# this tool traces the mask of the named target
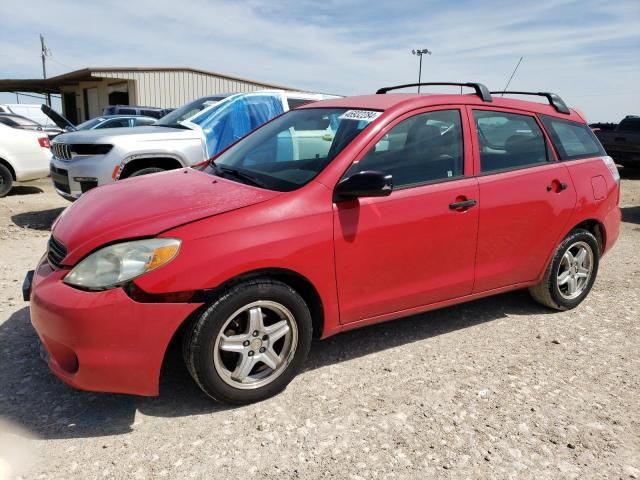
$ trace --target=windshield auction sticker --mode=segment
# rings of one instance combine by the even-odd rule
[[[383,113],[378,111],[358,110],[348,110],[338,118],[341,118],[339,119],[354,120],[371,122],[380,116]]]

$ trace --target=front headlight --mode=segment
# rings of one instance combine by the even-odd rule
[[[113,288],[170,262],[177,254],[181,243],[179,239],[163,238],[149,239],[119,243],[101,249],[93,253],[77,264],[63,280],[67,284],[82,288],[98,290]]]

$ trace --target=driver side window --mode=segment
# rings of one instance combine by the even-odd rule
[[[359,171],[370,170],[379,171],[393,175],[394,189],[413,186],[435,181],[463,176],[463,141],[460,111],[455,109],[423,113],[404,120],[391,129],[359,162],[353,164],[345,174],[345,178]]]

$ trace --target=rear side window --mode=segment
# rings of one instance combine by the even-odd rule
[[[118,110],[118,114],[127,115],[136,115],[137,113],[138,112],[134,109],[130,109],[122,108]]]
[[[541,120],[548,132],[559,156],[560,160],[569,160],[599,156],[603,156],[607,154],[592,131],[587,125],[579,123],[556,118],[551,116],[541,115]]]
[[[498,111],[474,110],[473,112],[478,138],[480,153],[481,172],[484,173],[538,165],[548,161],[548,150],[544,136],[535,119],[531,116],[507,113]]]
[[[141,115],[144,115],[156,118],[161,118],[162,114],[162,112],[157,110],[141,110]]]
[[[96,128],[112,128],[129,127],[130,125],[129,120],[125,118],[121,119],[114,119],[108,120],[98,127]]]

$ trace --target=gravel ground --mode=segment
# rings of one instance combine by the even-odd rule
[[[210,402],[191,381],[176,355],[170,356],[158,399],[73,391],[53,377],[38,356],[37,338],[30,325],[27,303],[22,302],[20,288],[25,271],[33,267],[44,250],[51,222],[67,203],[55,195],[46,179],[16,188],[13,195],[0,200],[0,464],[0,478],[12,471],[27,478],[286,478],[386,479],[423,478],[640,478],[640,259],[640,174],[626,174],[621,201],[624,219],[620,238],[614,250],[604,258],[595,288],[579,309],[562,313],[551,312],[532,302],[526,292],[511,293],[343,334],[313,345],[307,369],[281,395],[264,402],[240,408],[229,408]]]

